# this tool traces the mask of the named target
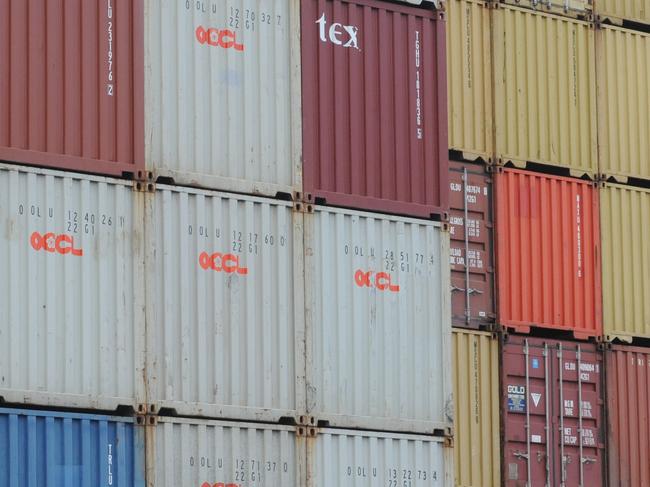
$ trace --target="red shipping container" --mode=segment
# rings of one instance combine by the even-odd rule
[[[459,327],[484,328],[494,324],[495,316],[494,310],[492,188],[491,175],[486,173],[486,166],[473,163],[450,161],[450,254],[452,297],[452,324]]]
[[[576,338],[596,337],[602,335],[600,242],[598,192],[593,183],[575,179],[552,176],[511,169],[502,169],[495,177],[497,292],[497,316],[499,324],[527,334],[532,326],[571,331]]]
[[[650,349],[615,345],[606,352],[605,360],[607,383],[608,444],[609,486],[628,487],[650,486],[650,463],[648,459],[650,455]]]
[[[143,169],[144,157],[143,2],[136,0],[110,0],[98,1],[76,0],[0,0],[0,73],[8,73],[0,76],[0,160],[13,161],[85,172],[118,175]]]
[[[301,18],[304,193],[309,201],[339,206],[428,218],[446,213],[448,205],[448,172],[445,22],[444,12],[375,0],[306,0],[301,3]]]
[[[602,353],[598,352],[596,344],[510,336],[502,350],[502,389],[504,475],[506,487],[544,486],[583,486],[596,487],[604,485],[603,439],[604,435],[602,378]]]

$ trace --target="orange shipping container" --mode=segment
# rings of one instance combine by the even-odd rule
[[[534,327],[571,331],[579,339],[602,335],[598,192],[591,182],[539,174],[520,170],[504,169],[495,176],[497,288],[497,321],[504,327],[527,333]]]

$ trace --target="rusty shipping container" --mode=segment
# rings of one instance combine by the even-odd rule
[[[141,0],[67,1],[48,1],[0,0],[0,160],[113,175],[142,170],[144,162],[144,79],[143,4]]]
[[[472,487],[501,486],[500,400],[499,371],[499,341],[489,333],[454,329],[453,333],[454,417],[454,447],[455,485],[459,487]]]
[[[504,169],[495,174],[497,313],[497,322],[504,327],[527,333],[533,327],[547,328],[572,332],[576,338],[599,337],[602,333],[602,327],[600,234],[598,192],[593,183],[581,180],[551,176],[513,169]]]
[[[148,403],[156,409],[171,409],[180,415],[276,422],[283,417],[293,417],[304,412],[304,347],[303,256],[302,213],[294,211],[291,202],[156,184],[156,191],[147,195],[146,231],[147,341],[147,373]]]
[[[337,206],[428,218],[446,212],[448,188],[445,25],[444,12],[375,0],[306,0],[301,5],[304,194],[309,201]]]
[[[650,6],[647,0],[596,0],[595,8],[599,20],[603,20],[607,19],[618,25],[626,24],[630,21],[635,23],[650,24]]]
[[[452,294],[452,322],[454,326],[480,328],[492,325],[495,320],[494,293],[492,183],[491,175],[487,174],[485,166],[451,161],[450,166],[450,255]]]
[[[609,486],[625,487],[650,486],[650,463],[648,463],[648,455],[650,451],[650,350],[643,348],[614,345],[605,352],[608,437],[608,470]]]
[[[451,398],[452,394],[449,253],[449,235],[438,222],[316,206],[313,213],[305,214],[305,303],[307,412],[334,427],[446,434],[451,426]]]
[[[523,169],[531,163],[560,167],[568,175],[594,177],[598,174],[594,29],[592,23],[510,6],[501,6],[493,11],[493,42],[495,126],[497,162],[504,163],[510,162]]]
[[[603,407],[604,401],[602,382],[602,353],[598,351],[596,344],[510,336],[503,345],[502,360],[503,462],[504,482],[506,487],[543,486],[604,486],[604,456],[605,428]]]
[[[603,325],[605,338],[608,342],[615,339],[630,342],[635,338],[650,338],[650,229],[648,223],[650,219],[650,190],[608,183],[603,185],[599,191],[601,209],[600,213],[602,234]]]

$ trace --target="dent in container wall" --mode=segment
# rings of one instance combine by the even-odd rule
[[[307,408],[309,413],[338,427],[445,434],[451,425],[451,327],[449,295],[449,236],[440,223],[316,206],[314,213],[305,214],[305,278],[307,369]]]
[[[604,422],[602,406],[604,399],[601,380],[602,368],[602,355],[595,344],[511,336],[503,345],[502,358],[502,403],[504,431],[503,467],[506,487],[520,487],[526,485],[579,485],[602,486],[604,475]]]
[[[433,10],[374,0],[308,0],[301,3],[304,192],[308,200],[331,205],[428,218],[446,213],[448,172],[445,29],[444,13]]]
[[[145,440],[144,427],[136,425],[132,418],[35,410],[1,408],[0,416],[0,485],[14,487],[49,486],[84,487],[90,485],[104,485],[118,487],[145,487]]]
[[[593,183],[582,180],[552,176],[512,169],[502,169],[495,177],[496,235],[496,276],[498,284],[497,309],[497,320],[500,325],[527,334],[532,327],[569,331],[577,338],[597,337],[602,334],[602,323],[599,207],[597,190]]]
[[[18,166],[0,165],[0,226],[5,229],[0,236],[0,333],[4,338],[0,343],[0,396],[7,402],[112,410],[121,405],[137,406],[145,402],[144,379],[144,319],[143,248],[143,208],[142,193],[133,191],[132,183],[113,179]]]
[[[144,21],[142,0],[109,0],[86,2],[26,2],[22,0],[3,0],[0,5],[0,104],[3,108],[0,118],[0,160],[113,175],[142,170],[144,161],[143,50],[142,26]]]
[[[155,194],[148,194],[146,282],[147,286],[148,402],[159,408],[170,408],[182,415],[277,421],[284,416],[294,416],[304,409],[304,362],[302,213],[294,212],[290,202],[167,186],[157,185]]]
[[[299,0],[266,0],[262,2],[243,0],[175,0],[163,2],[156,0],[142,0],[146,6],[146,152],[147,168],[180,184],[271,196],[301,190],[301,165],[300,49]]]
[[[450,255],[452,294],[452,323],[456,326],[475,328],[485,327],[493,324],[495,319],[494,302],[492,191],[492,178],[486,172],[486,166],[450,161]]]

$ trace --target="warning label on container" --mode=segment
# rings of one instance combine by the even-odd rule
[[[508,385],[507,388],[507,395],[508,401],[507,403],[508,411],[513,412],[525,412],[526,408],[526,394],[524,386]]]

